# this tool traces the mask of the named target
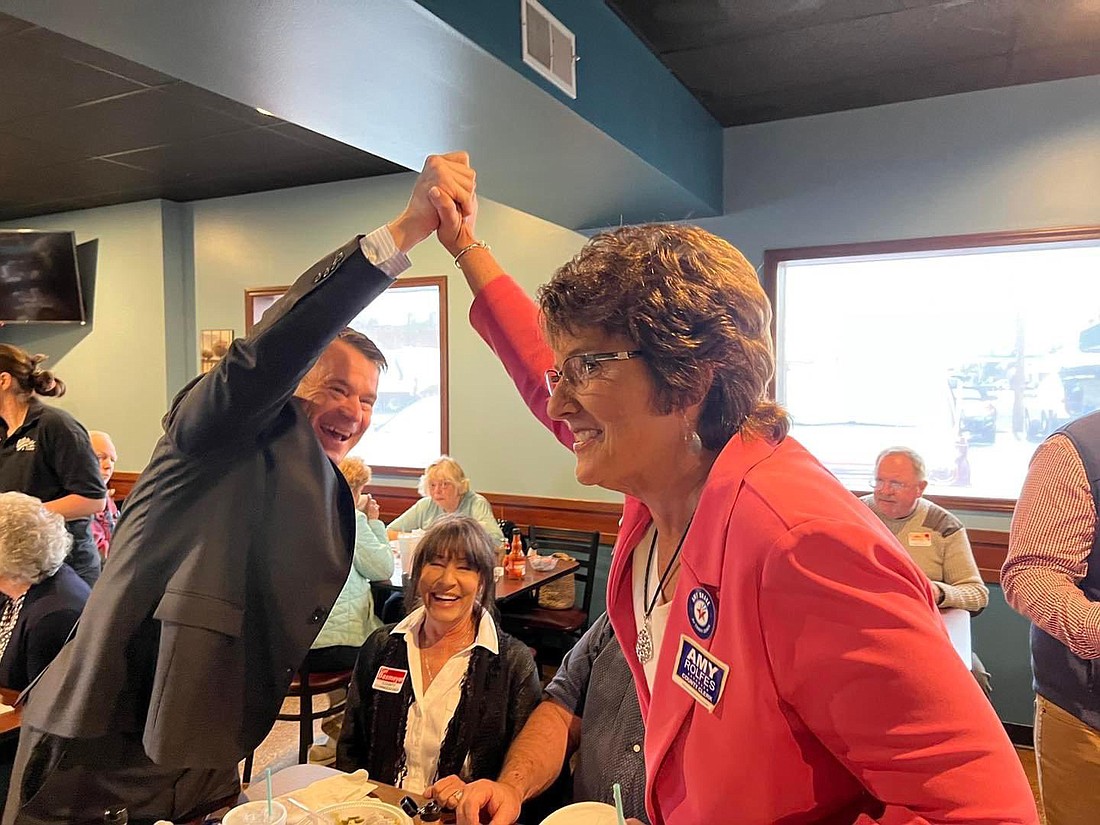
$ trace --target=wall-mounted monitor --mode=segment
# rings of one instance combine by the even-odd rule
[[[27,230],[0,230],[0,324],[25,323],[85,323],[86,319],[78,266],[74,233]]]

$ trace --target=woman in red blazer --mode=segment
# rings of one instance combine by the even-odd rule
[[[625,493],[626,502],[609,581],[608,612],[635,679],[646,728],[647,810],[654,825],[802,823],[1038,823],[1034,800],[1018,759],[988,702],[951,646],[935,608],[930,585],[877,519],[787,433],[788,416],[766,396],[774,365],[770,332],[771,310],[752,266],[728,243],[698,228],[674,225],[629,226],[594,238],[541,289],[537,308],[474,239],[473,227],[438,197],[442,237],[476,293],[470,319],[503,362],[531,410],[576,454],[577,480]]]

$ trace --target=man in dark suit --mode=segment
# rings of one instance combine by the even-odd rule
[[[409,264],[404,253],[436,229],[439,220],[427,194],[434,189],[469,204],[475,181],[464,152],[429,158],[402,215],[386,226],[352,241],[305,272],[246,339],[235,342],[216,368],[180,392],[164,420],[165,432],[131,494],[113,539],[110,564],[91,595],[75,637],[29,690],[4,824],[100,821],[106,807],[127,806],[131,823],[163,818],[179,822],[199,816],[239,790],[236,766],[267,734],[292,678],[349,574],[354,533],[353,498],[335,466],[368,428],[384,358],[367,338],[344,327]]]

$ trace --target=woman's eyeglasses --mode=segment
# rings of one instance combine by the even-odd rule
[[[627,360],[642,356],[643,352],[639,350],[628,351],[589,353],[576,354],[565,359],[560,370],[552,368],[545,371],[545,382],[549,393],[553,395],[554,389],[563,381],[573,391],[583,389],[591,377],[599,371],[601,362]]]

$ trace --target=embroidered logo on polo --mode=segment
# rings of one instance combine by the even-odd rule
[[[707,590],[701,587],[697,587],[690,592],[687,602],[687,611],[690,625],[693,631],[702,639],[709,639],[715,629],[716,615],[716,606],[713,598]]]
[[[29,437],[21,437],[16,444],[16,451],[35,451],[36,447],[36,441]]]
[[[381,666],[378,671],[372,686],[373,689],[393,694],[400,693],[408,674],[407,670],[385,666]]]
[[[724,690],[729,670],[728,666],[703,649],[687,636],[681,635],[673,677],[673,681],[678,684],[694,699],[705,707],[709,712],[713,712],[721,698]]]

